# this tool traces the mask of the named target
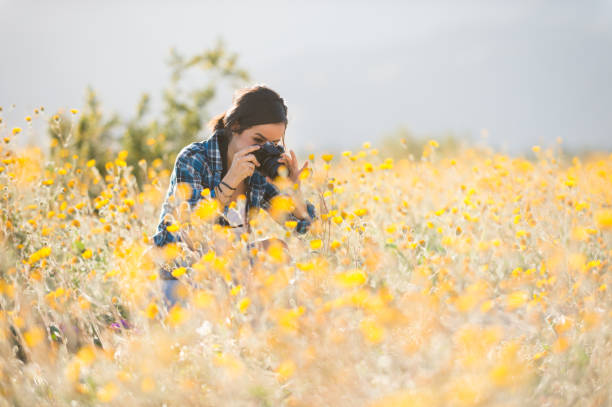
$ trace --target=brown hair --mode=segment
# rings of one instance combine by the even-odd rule
[[[219,130],[224,137],[230,137],[232,131],[239,134],[246,129],[255,125],[270,123],[281,123],[288,124],[287,115],[287,107],[285,104],[284,99],[280,97],[278,93],[264,85],[254,85],[254,86],[238,90],[234,95],[231,108],[223,113],[217,115],[210,120],[207,125],[210,130],[214,132]]]

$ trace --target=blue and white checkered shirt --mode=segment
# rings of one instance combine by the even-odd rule
[[[200,193],[207,187],[210,191],[211,197],[215,197],[214,187],[220,183],[223,170],[222,158],[219,147],[219,132],[215,131],[209,139],[189,144],[180,151],[176,159],[168,188],[162,208],[156,233],[153,237],[155,245],[160,246],[181,240],[177,234],[170,232],[165,228],[172,223],[166,219],[167,214],[172,214],[175,209],[175,196],[176,188],[179,183],[187,183],[191,189],[191,196],[187,199],[190,209],[194,209],[199,200],[204,198]],[[247,218],[244,222],[248,225],[249,207],[260,207],[266,210],[270,210],[270,200],[280,192],[276,186],[268,182],[265,176],[255,170],[253,174],[245,179],[247,185],[246,200],[246,210]],[[312,219],[300,219],[290,213],[284,219],[298,222],[294,232],[301,234],[306,233],[312,221],[317,219],[314,205],[306,200],[307,211]],[[226,217],[229,209],[227,204],[222,211]],[[223,224],[223,217],[219,216],[215,222]]]

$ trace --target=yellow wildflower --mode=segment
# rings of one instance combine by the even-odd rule
[[[179,267],[172,271],[172,273],[171,273],[173,277],[177,278],[185,274],[186,272],[186,268],[184,267]]]
[[[243,297],[238,303],[238,308],[241,313],[245,313],[249,306],[250,306],[251,300],[247,297]]]
[[[357,269],[351,270],[337,275],[335,278],[336,283],[341,286],[346,288],[350,288],[355,287],[362,285],[366,282],[367,278],[366,274],[362,270]]]
[[[310,240],[310,245],[311,249],[316,250],[321,248],[322,244],[322,240],[320,239],[316,239],[311,241]]]
[[[275,371],[278,375],[278,379],[280,382],[284,382],[293,375],[296,369],[296,367],[295,363],[291,360],[285,360],[279,365]]]
[[[24,333],[24,339],[26,343],[29,347],[33,347],[40,343],[44,338],[44,331],[39,327],[34,327],[34,328]]]
[[[159,310],[156,303],[153,302],[148,305],[146,310],[145,313],[146,316],[151,319],[154,319],[158,313]]]
[[[385,331],[383,326],[376,321],[368,318],[361,321],[359,326],[362,333],[367,341],[374,344],[381,342],[384,338]]]
[[[111,382],[97,390],[97,399],[104,403],[107,403],[111,401],[116,397],[119,392],[119,390],[116,384]]]
[[[96,358],[95,351],[95,350],[92,345],[87,345],[81,348],[80,348],[76,355],[76,357],[83,365],[87,366],[92,365]]]
[[[166,230],[170,232],[175,232],[179,230],[179,226],[176,224],[174,223],[166,227]]]
[[[513,310],[520,307],[526,303],[528,299],[528,294],[522,291],[516,291],[508,295],[506,302],[507,303],[507,307],[509,310]]]
[[[326,163],[328,163],[333,159],[334,155],[332,154],[324,154],[323,153],[322,158]]]
[[[599,228],[603,230],[608,230],[612,229],[612,209],[603,209],[605,210],[600,210],[595,213],[594,218],[595,216],[595,221],[598,227]]]
[[[170,310],[166,318],[166,321],[169,325],[174,326],[180,325],[188,319],[189,315],[188,311],[180,306],[177,302]]]

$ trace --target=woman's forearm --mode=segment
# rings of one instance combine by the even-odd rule
[[[220,187],[221,183],[213,188],[215,197],[212,199],[216,199],[219,203],[221,208],[225,207],[225,205],[227,205],[230,200],[230,196],[226,195]]]
[[[231,199],[232,191],[228,187],[220,183],[213,188],[215,197],[220,204],[222,208],[226,206],[230,201]],[[235,181],[230,179],[226,176],[222,181],[230,185],[230,186],[234,186]]]

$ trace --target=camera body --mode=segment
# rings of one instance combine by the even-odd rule
[[[267,140],[264,144],[260,145],[260,148],[252,153],[256,158],[260,165],[257,169],[260,173],[273,179],[275,179],[278,175],[278,168],[282,165],[278,160],[284,152],[284,148]]]

